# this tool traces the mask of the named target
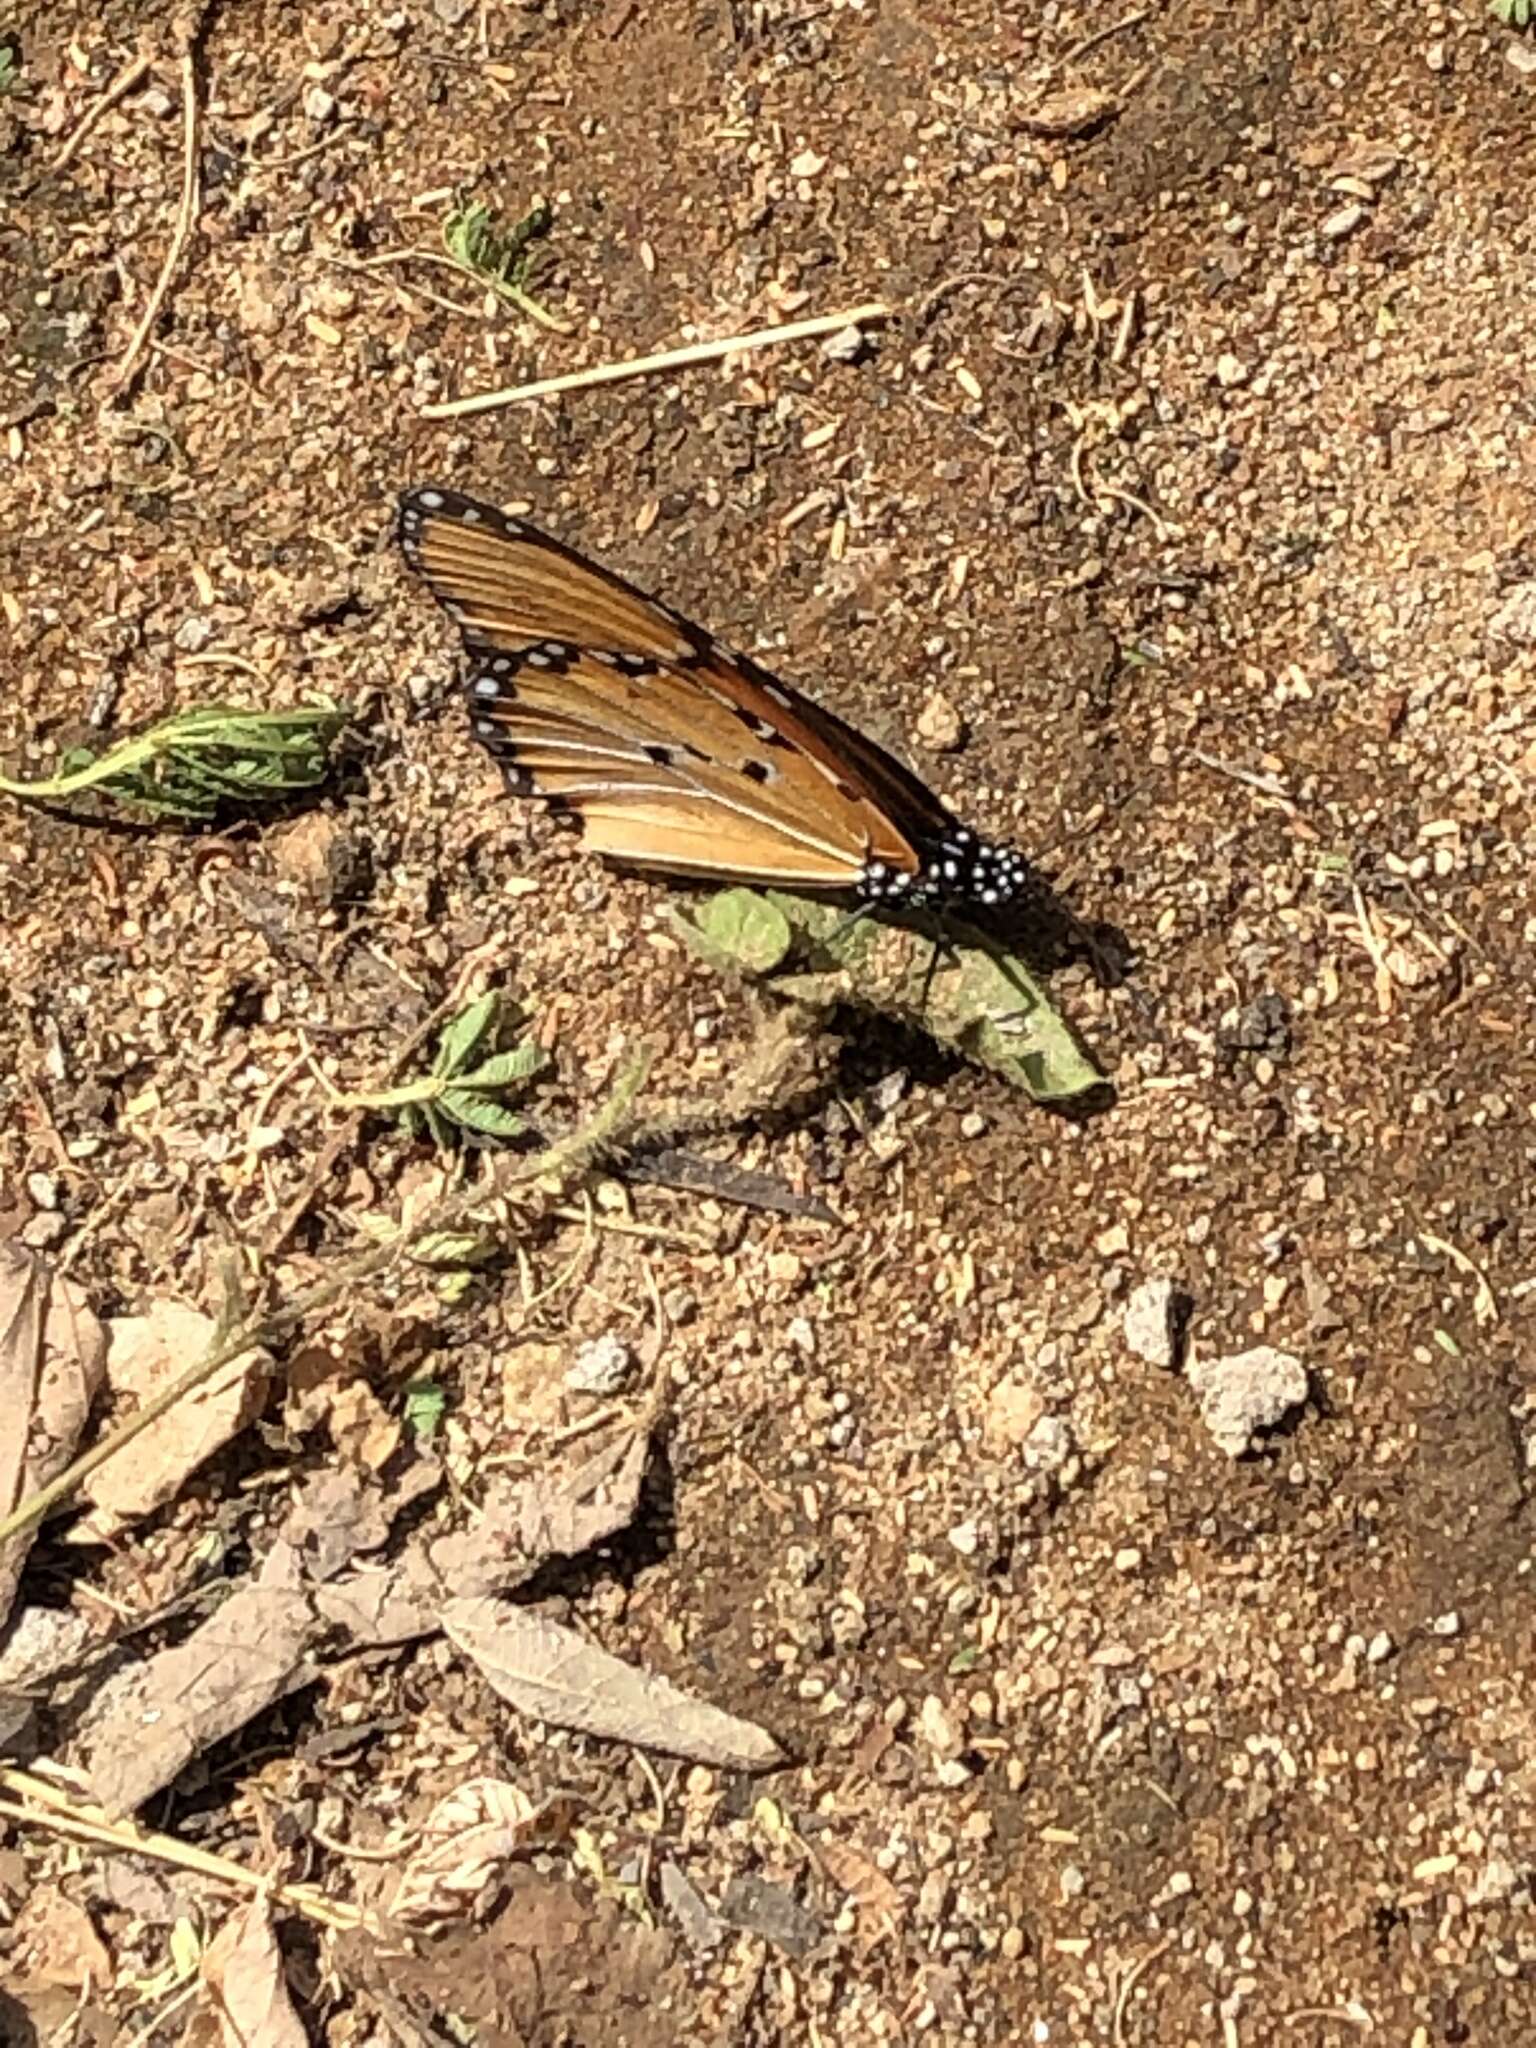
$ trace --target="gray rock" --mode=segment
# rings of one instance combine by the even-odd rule
[[[616,1335],[610,1333],[581,1344],[563,1382],[569,1391],[601,1397],[609,1397],[618,1393],[630,1376],[634,1362],[629,1346]]]
[[[706,1954],[718,1945],[725,1932],[725,1924],[695,1887],[679,1865],[669,1859],[661,1865],[660,1890],[663,1902],[676,1920],[687,1946],[694,1954]]]
[[[1255,1431],[1273,1427],[1306,1400],[1309,1382],[1305,1366],[1296,1357],[1270,1346],[1260,1346],[1244,1353],[1189,1365],[1187,1377],[1200,1402],[1202,1420],[1220,1448],[1233,1458],[1242,1457],[1251,1447]]]

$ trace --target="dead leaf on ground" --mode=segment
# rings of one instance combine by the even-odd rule
[[[9,1961],[41,1983],[66,1987],[77,1992],[111,1989],[114,1974],[111,1956],[85,1909],[52,1886],[37,1890],[26,1902],[11,1934],[8,1946]]]
[[[228,1920],[205,1951],[200,1970],[226,2048],[307,2048],[308,2037],[292,2003],[267,1901],[257,1897]]]
[[[573,1631],[509,1602],[481,1598],[450,1600],[441,1614],[444,1634],[473,1661],[496,1692],[523,1713],[550,1723],[725,1768],[760,1771],[783,1762],[782,1752],[765,1730],[685,1693],[660,1676],[642,1671],[585,1642]]]
[[[573,1799],[557,1798],[536,1806],[526,1793],[508,1781],[485,1777],[468,1781],[439,1802],[425,1824],[421,1845],[412,1853],[390,1905],[391,1917],[419,1922],[440,1919],[468,1911],[505,1864],[520,1851],[558,1839],[568,1830],[576,1807]]]
[[[280,1537],[256,1581],[242,1586],[184,1641],[133,1666],[103,1686],[78,1734],[93,1796],[113,1815],[131,1811],[172,1781],[192,1758],[245,1725],[254,1715],[316,1675],[309,1654],[323,1631],[311,1605],[298,1549]]]
[[[335,1577],[356,1555],[381,1548],[387,1540],[396,1505],[370,1480],[354,1467],[331,1469],[322,1467],[308,1478],[283,1525],[283,1535],[302,1552],[308,1577],[321,1582]]]
[[[513,1480],[501,1474],[488,1489],[479,1519],[470,1530],[417,1538],[394,1562],[359,1571],[315,1591],[316,1610],[362,1645],[387,1645],[437,1631],[445,1600],[508,1591],[528,1580],[550,1556],[576,1556],[628,1525],[636,1509],[649,1448],[647,1430],[618,1435],[599,1450]]]
[[[71,1534],[78,1541],[101,1541],[176,1495],[187,1476],[249,1423],[263,1399],[270,1360],[267,1353],[255,1349],[230,1362],[205,1385],[187,1395],[90,1475],[82,1490],[95,1506]],[[143,1316],[116,1318],[108,1326],[107,1377],[127,1416],[190,1366],[218,1339],[214,1321],[196,1309],[161,1299]]]
[[[376,1473],[386,1465],[401,1443],[402,1425],[398,1418],[391,1415],[365,1380],[355,1379],[329,1389],[328,1421],[331,1438],[341,1458]]]
[[[56,1277],[47,1262],[10,1243],[0,1245],[0,1483],[0,1514],[9,1513],[65,1468],[73,1454],[102,1381],[106,1349],[103,1331],[80,1287]],[[0,1544],[0,1624],[8,1614],[35,1531],[26,1531]]]
[[[858,1909],[857,1946],[866,1954],[882,1940],[899,1932],[905,1908],[901,1890],[867,1857],[847,1843],[824,1840],[817,1845],[817,1857],[831,1879],[851,1897]]]
[[[1048,138],[1076,138],[1089,134],[1119,113],[1122,101],[1113,94],[1094,87],[1067,87],[1046,96],[1018,114],[1020,124],[1027,132]]]

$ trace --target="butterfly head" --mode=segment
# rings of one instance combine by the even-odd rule
[[[1024,856],[1012,848],[984,840],[960,826],[924,850],[921,866],[914,872],[903,871],[878,861],[867,862],[857,887],[861,900],[873,907],[942,908],[991,910],[1011,902],[1026,886],[1030,871]]]

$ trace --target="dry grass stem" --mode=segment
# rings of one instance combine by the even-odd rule
[[[196,220],[199,195],[198,171],[200,116],[196,58],[189,46],[179,60],[183,115],[183,177],[176,222],[163,265],[114,381],[114,395],[124,396],[137,373],[139,361],[162,310]]]
[[[841,332],[845,329],[890,319],[893,309],[882,302],[869,302],[837,313],[820,316],[618,362],[612,362],[492,392],[421,406],[420,413],[425,418],[453,418],[562,393],[710,362],[758,349]]]
[[[142,82],[150,70],[150,60],[141,54],[128,63],[108,85],[100,97],[81,118],[53,159],[49,169],[55,172],[64,170],[105,115]]]

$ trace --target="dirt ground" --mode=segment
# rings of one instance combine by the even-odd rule
[[[612,1230],[555,1220],[450,1303],[421,1281],[353,1302],[313,1330],[394,1415],[414,1374],[444,1388],[449,1508],[592,1411],[564,1376],[584,1342],[622,1337],[668,1400],[636,1525],[532,1591],[591,1641],[773,1731],[791,1761],[763,1778],[679,1764],[520,1719],[439,1638],[336,1660],[150,1803],[146,1822],[256,1868],[352,1898],[370,1869],[348,1855],[478,1772],[577,1797],[579,1833],[516,1863],[490,1902],[403,1953],[278,1917],[292,1995],[317,2043],[883,2042],[1515,2044],[1536,2025],[1536,1702],[1530,1475],[1536,1460],[1532,790],[1536,769],[1536,242],[1527,171],[1536,75],[1478,0],[1427,9],[1183,0],[1132,12],[915,0],[412,0],[388,9],[227,0],[201,26],[197,221],[131,388],[112,390],[176,222],[183,138],[178,16],[162,5],[13,11],[20,83],[0,104],[0,588],[8,617],[0,739],[9,773],[40,773],[63,745],[208,700],[344,699],[360,725],[345,783],[310,817],[190,835],[0,813],[0,1230],[68,1262],[103,1317],[167,1296],[210,1307],[219,1252],[262,1241],[340,1122],[301,1052],[320,1047],[338,1088],[369,1086],[487,944],[553,1058],[533,1102],[555,1124],[594,1111],[642,1036],[654,1091],[706,1102],[750,1058],[763,1010],[677,944],[664,885],[603,871],[539,813],[508,800],[466,733],[453,637],[391,545],[395,493],[432,478],[522,508],[902,748],[977,827],[1018,843],[1140,960],[1125,990],[1068,967],[1053,989],[1116,1083],[1108,1110],[1069,1120],[897,1032],[850,1034],[806,1087],[705,1148],[827,1204],[834,1225],[641,1186]],[[231,1903],[217,1884],[0,1821],[0,1966],[12,2039],[179,2041],[193,2007],[158,1980],[176,1920],[215,1932]],[[103,1546],[51,1526],[27,1565],[25,1596],[118,1627],[260,1560],[286,1490],[338,1453],[323,1417],[278,1388],[263,1416],[172,1503]],[[1128,1348],[1125,1304],[1160,1275],[1188,1296],[1191,1360],[1274,1344],[1305,1364],[1308,1401],[1240,1460],[1214,1443],[1189,1382]],[[811,343],[460,419],[423,419],[423,403],[882,297],[897,313],[855,353]],[[312,1283],[409,1190],[423,1151],[376,1123],[346,1143],[266,1276],[279,1293]],[[455,186],[514,214],[548,197],[547,329],[404,249],[436,248]],[[83,1990],[39,1935],[40,1899],[84,1910],[111,1967]],[[54,169],[74,126],[139,49],[151,68]]]

